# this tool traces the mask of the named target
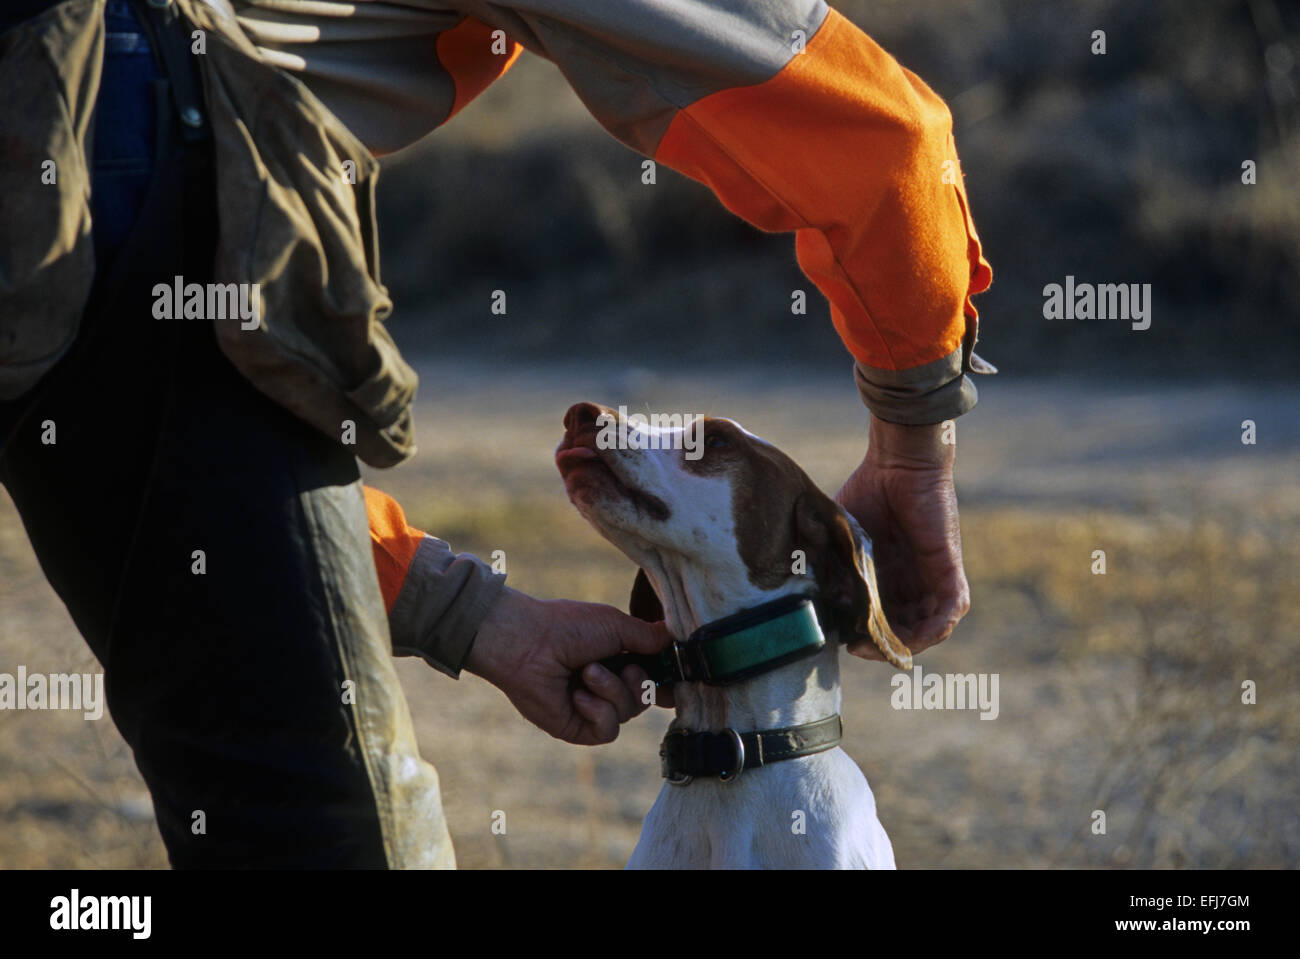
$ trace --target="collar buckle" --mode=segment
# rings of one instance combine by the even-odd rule
[[[722,771],[717,775],[720,781],[727,784],[732,784],[739,779],[745,768],[745,747],[741,735],[733,728],[728,727],[724,731],[731,739],[734,751],[734,771]]]
[[[676,675],[683,681],[687,680],[688,675],[683,658],[682,643],[680,640],[674,639],[671,646],[672,651],[676,668]]]

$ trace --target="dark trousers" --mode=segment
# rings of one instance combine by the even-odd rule
[[[148,50],[120,37],[140,28],[120,2],[109,10],[110,42],[98,110],[93,198],[100,271],[76,346],[31,395],[0,410],[11,436],[0,459],[0,477],[16,505],[44,572],[104,668],[108,707],[153,795],[158,822],[173,866],[381,866],[426,863],[445,839],[435,772],[415,755],[409,719],[392,667],[386,622],[371,558],[354,456],[253,389],[220,353],[209,320],[154,319],[154,284],[210,282],[218,229],[209,141],[183,143],[167,88]],[[413,831],[402,823],[411,814],[421,821]],[[438,863],[451,859],[448,840]]]

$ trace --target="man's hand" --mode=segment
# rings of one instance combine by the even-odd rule
[[[871,417],[868,454],[835,497],[855,518],[871,538],[886,616],[898,635],[914,654],[946,639],[970,607],[969,589],[963,568],[957,503],[953,482],[955,446],[941,442],[941,426],[906,426],[888,423]],[[850,651],[866,659],[883,659],[870,643]]]
[[[648,677],[638,666],[627,666],[618,677],[595,661],[623,652],[656,653],[672,640],[663,623],[648,624],[610,606],[565,600],[541,601],[508,587],[480,627],[464,668],[499,687],[523,716],[554,737],[576,744],[591,745],[613,742],[620,724],[646,710],[641,691]],[[577,687],[577,670],[586,688]]]

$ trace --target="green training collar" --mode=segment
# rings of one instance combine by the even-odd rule
[[[815,601],[808,596],[786,596],[703,625],[684,641],[677,641],[657,655],[623,654],[601,662],[617,674],[627,664],[640,665],[658,686],[678,682],[699,682],[719,686],[732,684],[813,654],[825,647],[826,639],[820,626]]]

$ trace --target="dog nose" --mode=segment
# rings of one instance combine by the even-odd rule
[[[567,435],[574,436],[589,430],[594,430],[598,419],[603,414],[612,412],[599,405],[588,402],[573,404],[566,412],[563,420]]]

